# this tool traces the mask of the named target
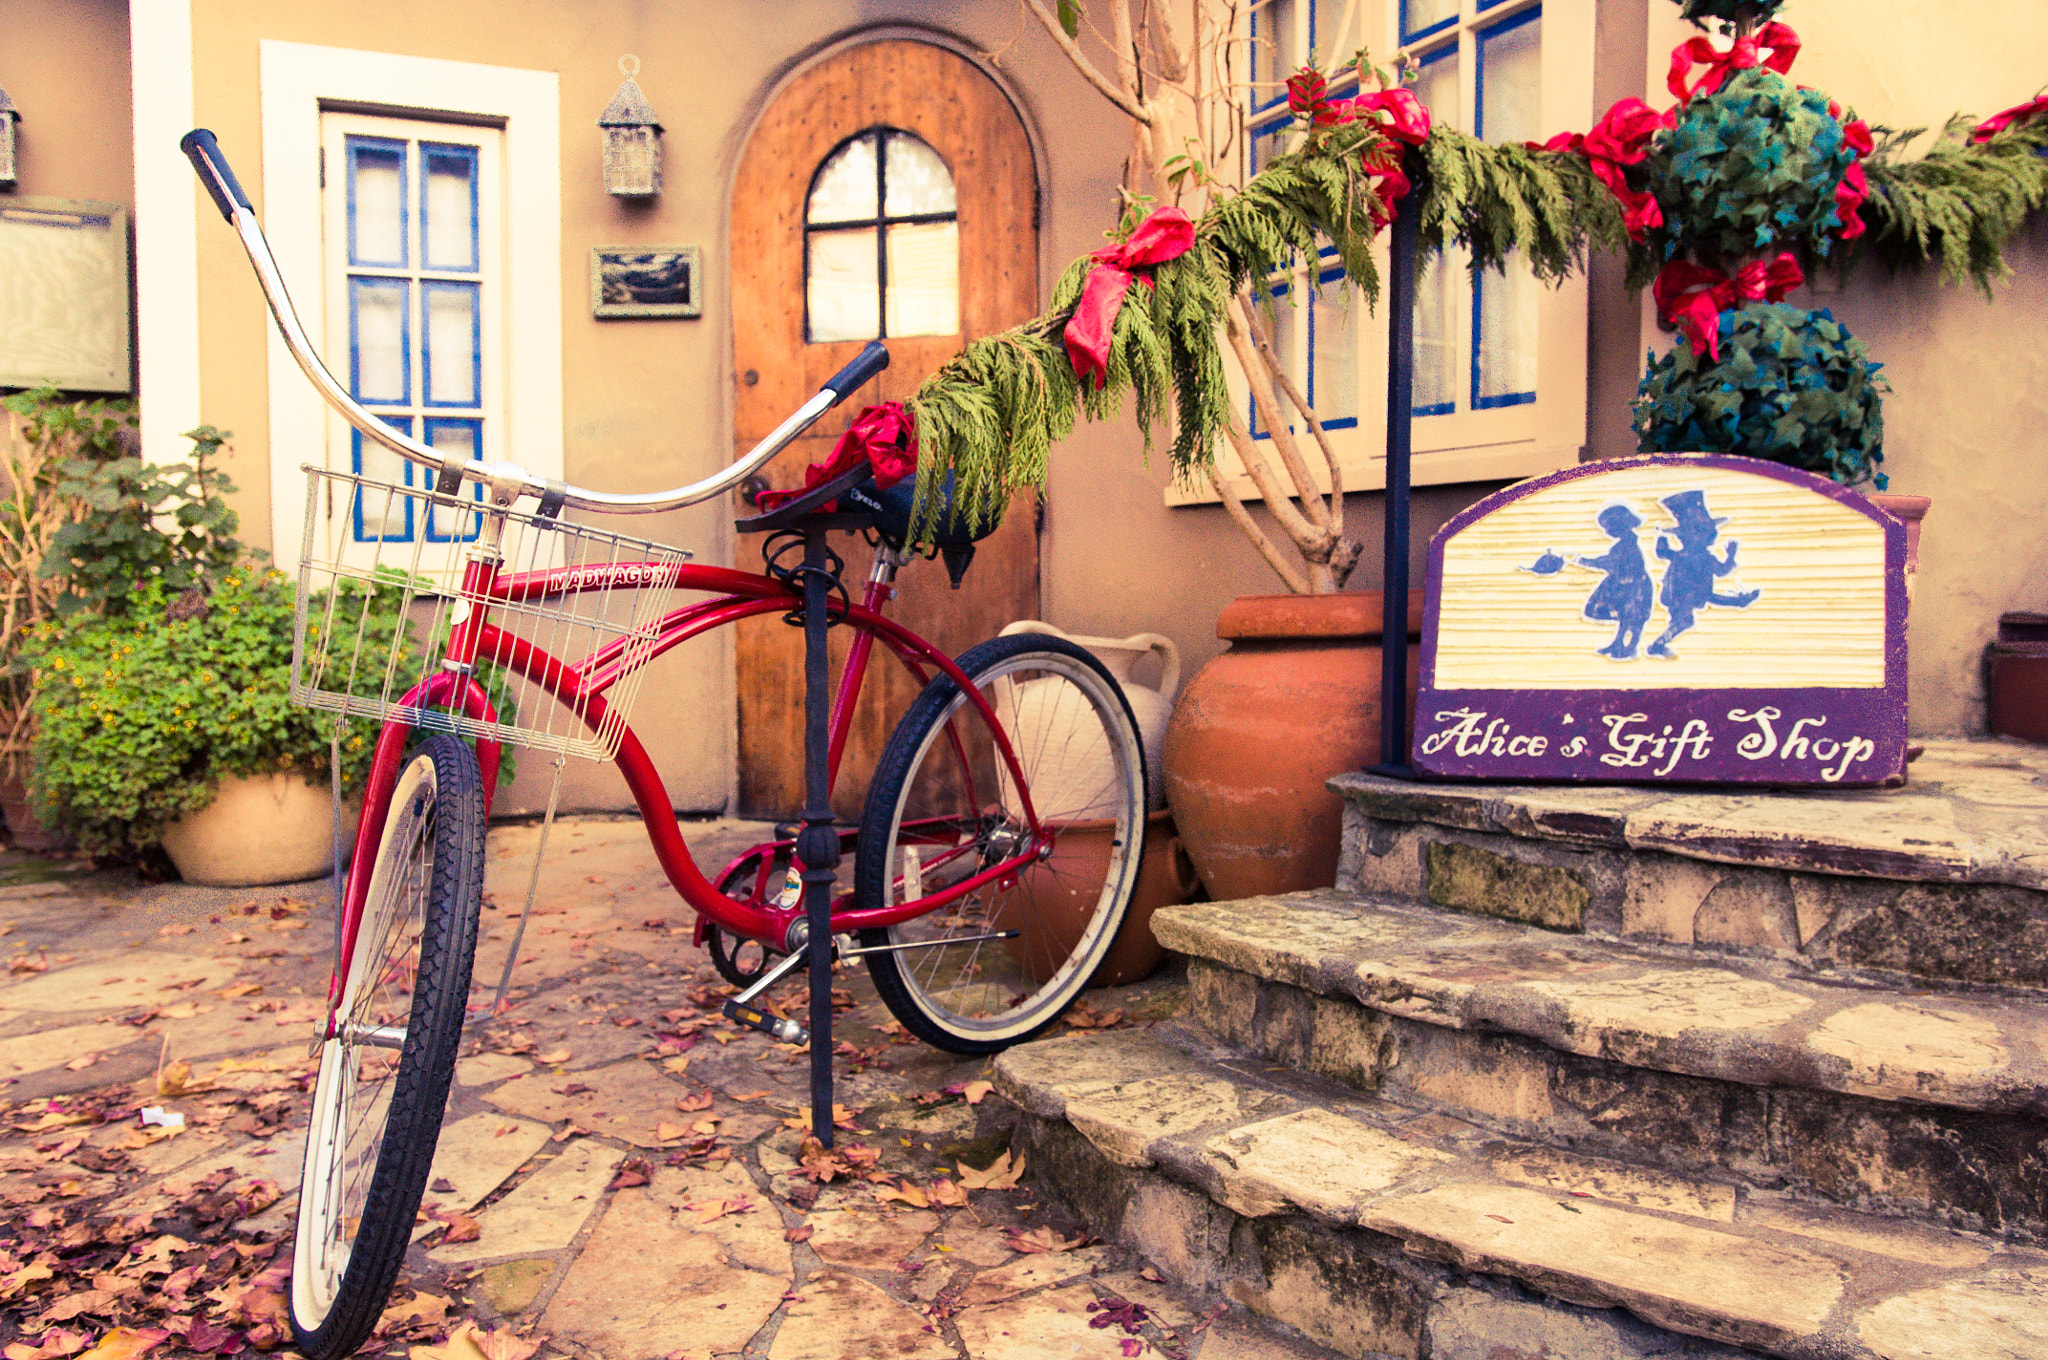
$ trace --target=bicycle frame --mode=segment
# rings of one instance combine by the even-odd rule
[[[414,709],[459,707],[470,716],[494,718],[488,696],[471,672],[479,660],[494,662],[532,681],[594,730],[606,713],[604,693],[630,670],[716,628],[801,606],[801,594],[772,576],[719,567],[622,562],[595,569],[556,569],[500,575],[498,562],[479,554],[468,562],[459,595],[471,608],[452,625],[448,659],[462,666],[424,678],[401,701]],[[831,616],[856,628],[832,707],[829,770],[834,783],[875,641],[879,638],[921,685],[937,673],[951,678],[994,736],[998,752],[1021,796],[1030,831],[1015,853],[927,896],[878,908],[833,910],[834,932],[886,927],[932,911],[991,882],[1012,878],[1047,850],[1056,832],[1038,819],[1019,758],[989,702],[949,656],[881,612],[892,592],[893,566],[870,576],[859,604],[831,603]],[[654,643],[623,664],[625,640],[614,642],[571,665],[500,630],[489,621],[489,604],[671,580],[676,588],[713,595],[664,614]],[[738,935],[786,949],[792,925],[804,917],[803,904],[759,906],[728,897],[703,875],[680,832],[664,785],[636,734],[627,726],[615,758],[640,811],[658,860],[676,892],[700,917]],[[374,862],[413,724],[387,721],[379,731],[354,844],[352,864],[366,868]],[[330,1037],[371,875],[350,872],[342,904],[342,944],[328,999]],[[499,742],[477,742],[488,807],[499,764]],[[970,763],[960,762],[969,787],[968,806],[978,806]],[[756,846],[728,869],[761,852]]]

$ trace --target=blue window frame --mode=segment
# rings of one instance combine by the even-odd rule
[[[425,142],[420,144],[424,170],[420,178],[420,211],[423,265],[427,269],[474,273],[479,268],[478,153],[477,147]]]
[[[1401,41],[1405,44],[1442,32],[1456,23],[1459,17],[1459,0],[1400,0],[1400,25]]]
[[[470,459],[481,458],[482,420],[473,418],[430,417],[425,419],[424,442],[435,449],[447,452],[460,452]],[[479,536],[483,518],[478,514],[437,504],[429,505],[424,537],[430,542],[474,542]],[[483,487],[476,482],[465,482],[468,498],[481,507],[483,501]]]
[[[346,140],[346,179],[349,265],[407,268],[410,258],[403,224],[408,150],[404,141],[350,135]]]
[[[357,487],[351,498],[350,517],[353,535],[356,542],[410,542],[414,537],[414,497],[388,494],[375,487]],[[366,452],[362,432],[351,429],[352,471],[385,481],[400,480],[406,486],[414,486],[414,465],[374,446],[368,451],[374,462],[366,466]],[[384,422],[408,438],[414,434],[414,421],[409,417],[385,417]]]
[[[1533,283],[1524,270],[1511,276],[1488,270],[1475,278],[1472,290],[1470,399],[1473,409],[1494,409],[1535,403],[1533,337],[1514,333],[1527,327],[1522,314],[1532,305],[1527,292]],[[1474,135],[1483,140],[1502,141],[1538,137],[1534,110],[1509,105],[1498,98],[1512,83],[1512,75],[1502,75],[1496,67],[1513,65],[1510,70],[1525,76],[1539,51],[1541,7],[1537,5],[1476,31]]]

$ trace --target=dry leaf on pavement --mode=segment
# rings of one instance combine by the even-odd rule
[[[966,1083],[963,1092],[964,1097],[969,1105],[978,1105],[983,1098],[993,1090],[993,1083],[987,1080],[976,1080]]]
[[[44,1333],[39,1343],[32,1345],[25,1341],[9,1344],[4,1349],[5,1360],[57,1360],[61,1357],[71,1356],[84,1349],[86,1338],[82,1333],[52,1329]]]
[[[918,1209],[930,1208],[931,1201],[925,1192],[905,1179],[901,1179],[895,1187],[885,1183],[873,1186],[873,1195],[880,1202],[899,1201]]]
[[[107,1333],[94,1348],[83,1353],[82,1360],[135,1360],[171,1334],[163,1328],[132,1329],[125,1327],[116,1327]]]
[[[722,1199],[689,1204],[684,1206],[697,1214],[699,1224],[707,1224],[727,1215],[753,1211],[756,1206],[751,1199],[739,1198],[735,1199]]]
[[[522,1336],[507,1326],[488,1332],[475,1332],[471,1338],[487,1360],[528,1360],[546,1343],[547,1337],[531,1338]]]
[[[1012,1249],[1024,1254],[1062,1252],[1074,1249],[1084,1244],[1085,1238],[1066,1239],[1048,1228],[1038,1228],[1027,1231],[1011,1230],[1005,1237]]]
[[[964,1188],[949,1179],[940,1176],[934,1180],[928,1192],[933,1203],[950,1207],[965,1207],[969,1201]]]
[[[1021,1155],[1016,1156],[1013,1163],[1011,1154],[1006,1151],[986,1168],[978,1170],[964,1163],[957,1164],[961,1186],[965,1189],[1008,1189],[1016,1187],[1025,1168],[1025,1158]]]

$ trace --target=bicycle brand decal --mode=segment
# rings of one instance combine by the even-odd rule
[[[544,590],[548,593],[564,593],[583,590],[625,587],[653,587],[675,584],[679,578],[679,568],[675,564],[625,563],[600,566],[583,566],[552,569],[546,574]]]

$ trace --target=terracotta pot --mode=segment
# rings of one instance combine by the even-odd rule
[[[4,812],[5,822],[14,847],[19,850],[41,854],[68,852],[72,847],[69,838],[44,826],[36,815],[24,780],[17,776],[0,777],[0,812]]]
[[[1165,953],[1152,934],[1149,920],[1159,908],[1188,901],[1201,886],[1187,861],[1170,813],[1161,811],[1149,815],[1138,878],[1130,908],[1111,948],[1088,985],[1092,988],[1126,985],[1148,977],[1159,965]],[[1079,937],[1085,911],[1094,903],[1064,889],[1062,876],[1026,873],[1021,880],[1017,904],[1026,909],[1013,918],[1007,910],[999,915],[999,929],[1018,928],[1022,933],[1004,945],[1034,983],[1045,983],[1053,970],[1046,961],[1064,958]],[[1075,870],[1071,881],[1099,883],[1111,849],[1112,819],[1071,823],[1059,831],[1054,857]],[[1083,856],[1092,863],[1086,868],[1076,866]]]
[[[1188,681],[1168,729],[1164,763],[1168,797],[1186,849],[1212,899],[1220,901],[1334,884],[1341,828],[1341,800],[1324,786],[1331,776],[1379,762],[1382,598],[1377,591],[1239,598],[1222,612],[1216,633],[1232,645]],[[1407,674],[1411,735],[1422,591],[1410,594],[1411,646]]]
[[[165,830],[161,843],[186,882],[203,886],[232,887],[295,882],[321,877],[330,871],[333,846],[333,800],[326,782],[310,783],[298,774],[280,774],[224,779],[215,800],[205,808],[181,818]],[[352,801],[344,810],[343,835],[352,831],[358,809]]]

